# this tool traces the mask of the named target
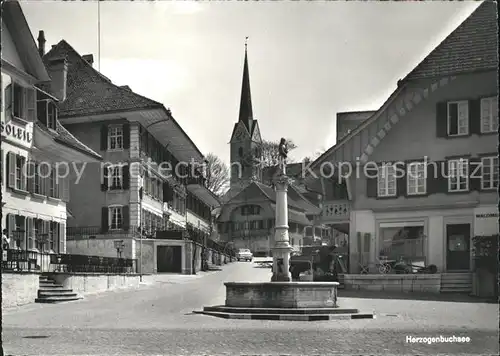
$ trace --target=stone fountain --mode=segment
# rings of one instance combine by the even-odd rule
[[[287,193],[288,187],[291,182],[286,173],[286,147],[283,147],[284,139],[282,139],[280,146],[280,170],[274,181],[276,195],[275,244],[273,250],[273,256],[272,277],[270,282],[226,282],[226,300],[224,306],[216,306],[204,307],[203,311],[197,313],[233,319],[288,320],[321,320],[367,318],[374,318],[372,313],[361,313],[356,309],[343,309],[338,307],[337,300],[337,294],[338,282],[293,282],[289,271],[291,247],[289,243],[288,226],[288,210]]]

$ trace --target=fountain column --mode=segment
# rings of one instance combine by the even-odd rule
[[[287,195],[288,185],[291,183],[289,177],[284,173],[285,169],[283,169],[281,174],[275,178],[274,182],[276,194],[275,223],[275,233],[274,238],[275,244],[273,250],[273,273],[271,281],[274,282],[288,282],[292,280],[290,270],[290,253],[292,249],[289,243],[288,224],[288,208]]]

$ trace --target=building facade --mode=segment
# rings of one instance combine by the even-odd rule
[[[2,10],[1,123],[1,154],[2,230],[6,229],[4,245],[9,250],[19,251],[16,258],[16,268],[42,270],[48,267],[49,254],[66,253],[66,232],[67,218],[71,219],[67,206],[70,198],[69,189],[69,174],[75,162],[98,162],[101,157],[70,134],[58,121],[59,102],[60,98],[50,91],[43,91],[42,87],[50,87],[51,80],[34,41],[19,3],[14,0],[2,4]],[[8,262],[10,251],[4,251],[3,262]],[[14,267],[6,263],[4,267],[9,268]],[[47,257],[42,259],[40,253]]]
[[[322,156],[314,164],[315,169],[330,162],[347,162],[353,170],[346,180],[347,197],[341,200],[334,194],[325,194],[323,219],[337,228],[343,226],[349,231],[350,271],[356,273],[367,268],[375,272],[382,259],[396,260],[402,258],[421,265],[435,265],[440,273],[455,273],[472,271],[473,265],[472,237],[498,234],[498,155],[497,148],[498,116],[497,49],[491,43],[498,43],[496,24],[496,6],[492,3],[484,2],[410,73],[398,85],[397,89],[380,109]],[[330,179],[321,179],[323,186],[332,184]]]
[[[80,55],[63,39],[42,57],[50,70],[61,78],[58,89],[67,96],[60,106],[59,118],[72,134],[101,155],[104,162],[82,166],[70,188],[73,198],[70,208],[75,217],[70,223],[68,230],[69,242],[68,248],[75,253],[112,257],[120,256],[142,260],[138,269],[144,273],[161,272],[178,272],[189,273],[193,270],[192,261],[193,245],[184,241],[185,231],[201,239],[211,234],[211,210],[218,205],[217,199],[206,187],[202,169],[203,155],[175,119],[170,110],[159,103],[135,93],[127,86],[117,86],[93,67],[93,55]],[[61,68],[50,64],[62,57],[67,65]],[[168,230],[180,232],[169,237],[157,233]]]

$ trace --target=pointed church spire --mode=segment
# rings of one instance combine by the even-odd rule
[[[251,127],[253,119],[253,112],[252,107],[250,86],[247,53],[247,43],[248,37],[246,37],[245,42],[245,53],[243,74],[242,87],[240,105],[239,117],[239,121],[243,121],[250,133],[251,133]]]

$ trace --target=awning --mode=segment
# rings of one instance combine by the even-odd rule
[[[201,200],[207,205],[212,208],[220,206],[220,202],[218,198],[208,189],[202,185],[196,184],[189,184],[191,185],[187,185],[187,189],[189,192],[193,194]]]
[[[74,216],[70,210],[71,209],[67,208],[66,211],[67,218],[74,218]]]

